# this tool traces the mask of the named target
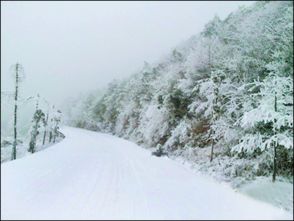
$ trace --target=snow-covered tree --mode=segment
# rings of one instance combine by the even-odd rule
[[[61,115],[63,113],[59,110],[55,110],[55,107],[54,109],[53,107],[54,111],[52,112],[51,123],[51,127],[50,136],[51,138],[49,142],[51,142],[51,139],[53,139],[53,143],[57,142],[56,141],[56,138],[60,136],[61,134],[59,130],[61,128],[59,128],[61,120]]]
[[[41,109],[36,109],[35,114],[34,112],[32,123],[33,123],[30,134],[31,134],[31,138],[30,140],[29,147],[28,151],[32,153],[34,153],[36,149],[36,145],[37,137],[38,136],[40,132],[39,130],[41,126],[41,123],[44,123],[45,119],[45,115]]]
[[[248,7],[241,7],[223,20],[216,16],[212,21],[207,24],[202,32],[172,50],[169,55],[157,63],[153,64],[146,63],[142,69],[125,80],[112,82],[102,96],[88,105],[80,105],[82,115],[76,117],[77,126],[86,127],[90,124],[96,125],[95,129],[115,134],[153,148],[159,145],[170,153],[177,154],[194,147],[193,153],[206,152],[205,159],[210,155],[211,160],[219,156],[231,157],[237,153],[236,157],[258,161],[262,164],[271,165],[265,169],[276,171],[275,167],[290,171],[293,158],[289,157],[294,151],[290,144],[293,136],[293,124],[291,127],[293,84],[293,2],[258,2]],[[281,164],[282,158],[287,158],[288,164]],[[269,160],[268,156],[278,161]]]
[[[258,100],[256,107],[249,111],[245,112],[241,120],[241,126],[247,131],[248,131],[245,137],[240,138],[240,143],[233,148],[232,150],[253,152],[254,150],[259,149],[262,151],[268,150],[272,154],[273,164],[273,181],[275,181],[277,166],[276,168],[277,152],[277,147],[284,148],[287,150],[293,149],[293,78],[289,76],[279,76],[273,72],[263,82],[259,82],[260,91],[254,95]]]

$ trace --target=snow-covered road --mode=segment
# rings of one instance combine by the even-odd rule
[[[151,156],[150,152],[128,141],[110,135],[92,132],[85,130],[67,127],[63,129],[66,137],[63,141],[45,150],[12,162],[1,164],[1,219],[292,219],[292,215],[270,205],[252,199],[234,191],[224,184],[217,183],[186,168],[180,164],[165,157],[159,158]]]

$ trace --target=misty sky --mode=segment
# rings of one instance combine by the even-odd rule
[[[25,96],[34,95],[38,92],[49,101],[59,104],[68,96],[74,96],[81,92],[105,87],[112,79],[119,79],[130,75],[142,67],[144,61],[155,62],[177,45],[202,30],[205,24],[216,14],[222,19],[241,5],[248,5],[254,2],[210,2],[205,2],[1,2],[1,90],[12,90],[12,79],[9,69],[12,64],[19,62],[24,66],[26,78],[22,86]]]

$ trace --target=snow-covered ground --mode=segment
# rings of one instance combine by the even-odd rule
[[[25,142],[18,144],[16,150],[17,148],[17,159],[24,157],[31,154],[32,153],[28,152],[29,144],[29,140],[26,139]],[[1,146],[1,163],[3,163],[11,160],[12,150],[12,145],[8,145],[10,146]],[[42,138],[38,137],[40,138],[37,140],[36,150],[35,148],[35,152],[42,151],[47,148],[55,144],[53,143],[46,143],[44,146],[42,143]],[[56,139],[56,143],[61,141],[64,138],[58,137]]]
[[[159,158],[151,156],[150,152],[128,141],[110,135],[92,132],[85,130],[73,128],[64,128],[63,133],[67,136],[63,141],[45,150],[14,161],[1,164],[1,219],[294,219],[291,214],[266,203],[258,201],[235,191],[226,185],[195,173],[181,164],[166,157]]]
[[[293,213],[293,183],[277,180],[273,183],[271,180],[271,177],[257,177],[254,181],[247,184],[243,185],[239,188],[240,191],[252,197],[263,201],[268,202],[278,207],[284,208]]]

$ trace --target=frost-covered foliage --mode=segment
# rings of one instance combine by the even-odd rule
[[[71,98],[67,100],[62,108],[64,113],[64,118],[65,116],[64,122],[69,125],[73,125],[79,127],[93,129],[93,130],[98,129],[97,126],[97,121],[93,119],[93,109],[96,104],[100,98],[101,97],[99,91],[98,91],[94,93],[90,93],[86,95],[85,94],[81,94],[77,97],[75,98]],[[82,98],[86,97],[86,99]]]
[[[170,155],[179,154],[193,160],[199,159],[199,153],[203,160],[208,162],[213,153],[216,162],[228,162],[224,167],[238,167],[232,161],[243,160],[248,165],[239,170],[249,170],[256,175],[264,175],[268,172],[273,170],[273,147],[276,148],[276,163],[278,174],[285,175],[293,174],[293,39],[293,2],[256,2],[251,7],[242,7],[223,20],[216,17],[206,25],[204,30],[199,35],[191,37],[188,41],[173,50],[171,54],[161,62],[151,65],[146,63],[141,71],[128,79],[111,83],[101,98],[97,99],[94,94],[74,104],[82,111],[80,116],[72,116],[72,122],[77,126],[108,132],[127,138],[149,147],[156,147],[159,143]],[[228,176],[234,176],[243,173],[239,172],[229,172]]]
[[[32,153],[34,153],[35,152],[37,136],[38,136],[40,132],[39,130],[41,126],[42,125],[40,124],[45,122],[45,115],[41,109],[37,109],[34,114],[33,117],[32,123],[33,123],[30,134],[31,134],[31,138],[30,140],[29,147],[28,151]]]
[[[60,137],[64,136],[63,135],[59,130],[60,128],[61,116],[62,114],[60,110],[57,110],[53,109],[53,111],[51,115],[51,121],[49,127],[50,130],[49,135],[49,141],[50,143],[53,138],[53,143],[55,143],[57,138]]]
[[[17,140],[16,150],[16,159],[17,159],[44,149],[52,145],[53,143],[61,141],[65,137],[60,131],[60,126],[62,119],[62,114],[60,110],[56,110],[54,107],[50,108],[48,103],[46,103],[47,109],[46,114],[44,113],[44,109],[43,103],[39,103],[39,96],[34,100],[38,101],[30,123],[30,128],[26,132],[21,138]],[[11,156],[13,144],[13,138],[10,136],[1,136],[1,163],[6,162],[11,160]]]

